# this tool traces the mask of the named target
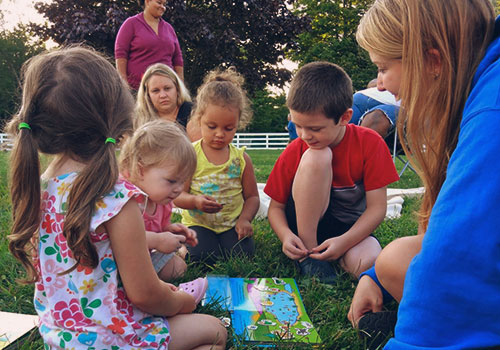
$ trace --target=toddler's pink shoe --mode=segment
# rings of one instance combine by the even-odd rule
[[[206,277],[202,278],[201,277],[192,281],[179,284],[179,289],[189,294],[194,297],[196,304],[198,304],[202,299],[205,294],[206,291],[208,286],[208,281]]]

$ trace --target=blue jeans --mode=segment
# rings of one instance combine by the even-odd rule
[[[379,101],[358,92],[353,95],[353,115],[350,122],[351,123],[358,125],[361,123],[363,116],[367,113],[377,109],[381,110],[390,121],[393,128],[394,127],[397,117],[399,111],[399,107],[389,104],[384,104]]]
[[[361,118],[365,113],[378,105],[381,105],[381,102],[365,95],[359,92],[358,92],[353,95],[353,104],[352,108],[353,110],[353,114],[350,122],[354,124],[358,125]]]

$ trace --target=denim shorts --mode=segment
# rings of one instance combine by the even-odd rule
[[[174,255],[174,253],[170,253],[166,254],[155,250],[150,253],[151,258],[154,268],[157,273],[159,273],[163,268],[171,259]]]

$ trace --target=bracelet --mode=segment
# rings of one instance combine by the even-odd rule
[[[377,285],[380,289],[381,289],[384,301],[385,302],[392,300],[393,298],[387,290],[382,286],[377,277],[375,269],[375,266],[372,266],[372,267],[365,271],[360,274],[359,278],[360,280],[362,276],[366,275],[370,277]]]

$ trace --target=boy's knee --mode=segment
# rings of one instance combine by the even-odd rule
[[[349,273],[357,277],[364,271],[372,267],[375,262],[381,251],[380,246],[378,242],[375,238],[370,236],[363,241],[359,244],[347,251],[341,259],[341,266]]]
[[[302,168],[314,170],[326,167],[330,168],[332,161],[332,150],[328,147],[320,149],[307,149],[302,156],[300,163],[300,167]]]

